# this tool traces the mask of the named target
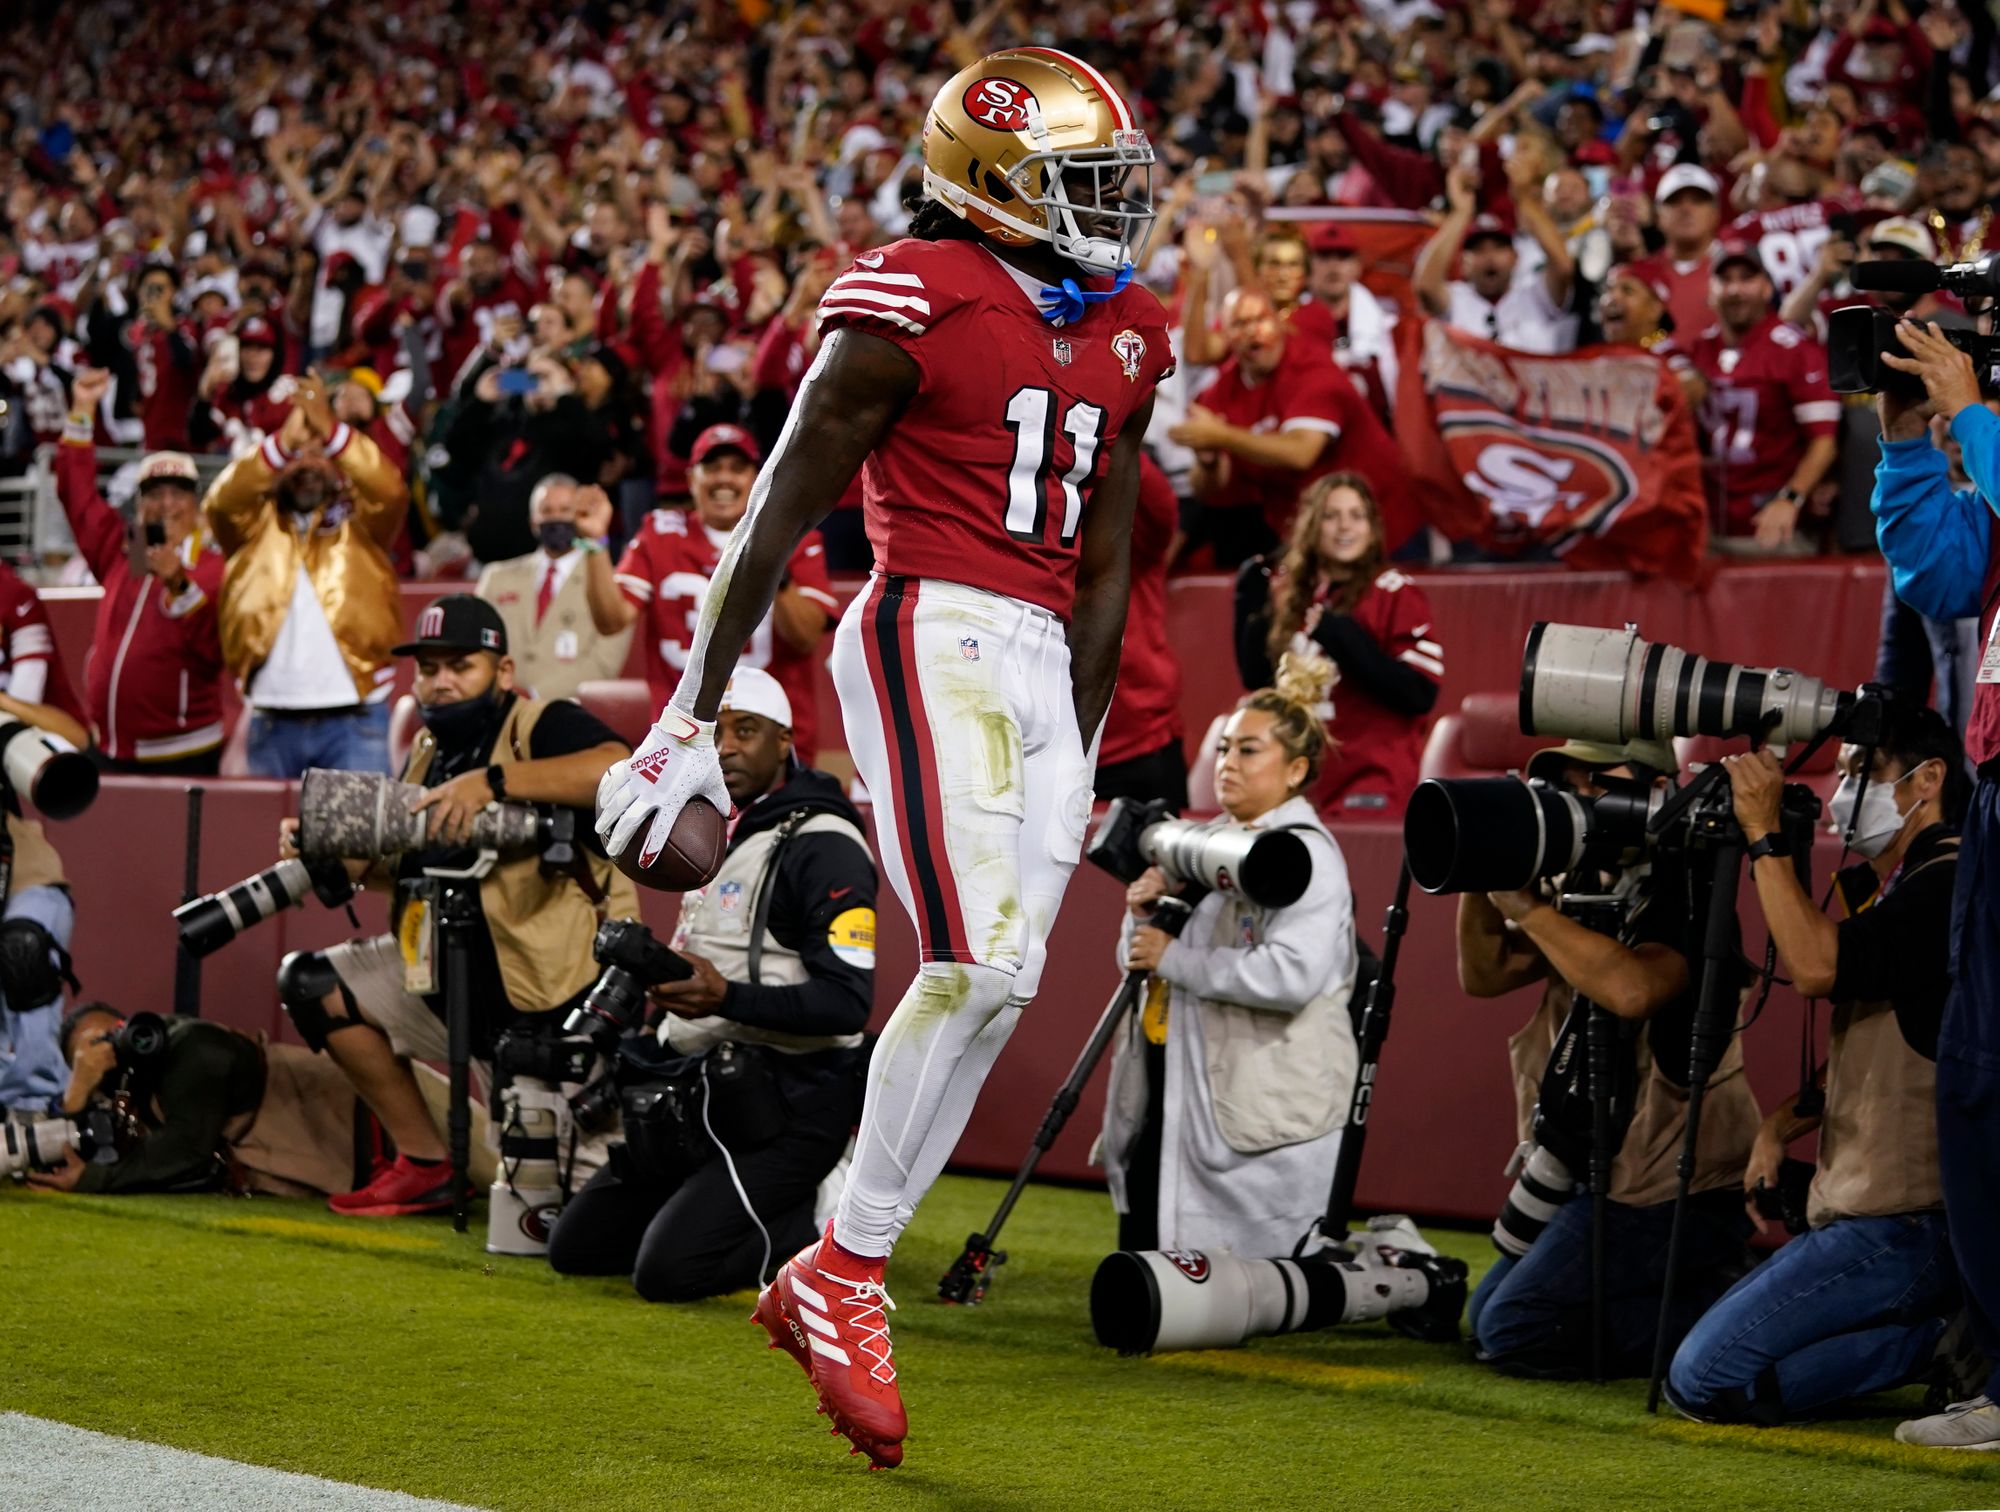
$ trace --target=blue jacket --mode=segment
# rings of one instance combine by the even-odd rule
[[[1951,429],[1962,448],[1964,468],[1975,487],[1959,492],[1950,488],[1947,458],[1927,438],[1882,442],[1871,508],[1877,520],[1878,544],[1890,567],[1897,596],[1928,618],[1945,620],[1979,615],[1989,555],[1996,502],[2000,502],[2000,419],[1982,406],[1968,406],[1953,417]]]

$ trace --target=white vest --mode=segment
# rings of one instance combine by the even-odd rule
[[[782,822],[748,837],[729,851],[718,874],[705,886],[684,895],[671,948],[707,958],[726,981],[750,982],[751,927],[761,889],[777,886],[777,876],[767,875],[779,834],[788,828]],[[855,1048],[863,1044],[863,1035],[804,1036],[759,1028],[716,1015],[695,1019],[669,1014],[659,1030],[660,1044],[677,1054],[696,1054],[724,1041],[754,1042],[792,1053]],[[761,985],[797,986],[810,976],[798,951],[779,943],[767,922],[757,966]],[[794,840],[805,834],[831,833],[845,836],[872,858],[863,835],[849,821],[829,812],[814,813],[789,831]]]

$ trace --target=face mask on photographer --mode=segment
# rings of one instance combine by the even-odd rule
[[[1882,854],[1901,832],[1916,804],[1909,809],[1898,808],[1894,790],[1922,768],[1916,768],[1890,781],[1871,780],[1866,792],[1860,795],[1860,815],[1854,826],[1852,848],[1864,857],[1873,858]],[[1845,835],[1851,820],[1855,819],[1858,777],[1851,775],[1842,778],[1829,802],[1829,812],[1838,833]]]
[[[501,711],[502,700],[507,696],[496,684],[479,695],[450,701],[418,705],[422,720],[443,753],[459,753],[473,746],[483,750]]]
[[[575,522],[568,520],[546,520],[539,524],[536,531],[540,545],[552,555],[562,555],[571,550],[575,543],[577,532]]]

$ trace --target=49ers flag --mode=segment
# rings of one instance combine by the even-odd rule
[[[1579,569],[1621,569],[1693,583],[1703,576],[1707,521],[1695,430],[1679,385],[1664,360],[1632,347],[1599,347],[1557,357],[1507,349],[1440,322],[1405,319],[1398,330],[1401,370],[1396,414],[1398,440],[1419,508],[1443,534],[1502,556],[1546,548]]]

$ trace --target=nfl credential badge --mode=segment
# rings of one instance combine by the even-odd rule
[[[969,662],[978,662],[981,657],[980,647],[977,639],[973,637],[962,637],[959,641],[959,647],[963,658]]]
[[[743,886],[740,881],[731,880],[722,884],[718,891],[718,907],[723,914],[734,914],[742,903]]]
[[[1145,353],[1145,340],[1137,331],[1128,328],[1119,332],[1112,340],[1111,349],[1120,362],[1123,372],[1129,381],[1136,381]]]
[[[1053,339],[1053,353],[1055,360],[1059,365],[1067,367],[1072,363],[1073,355],[1070,343],[1065,339],[1059,336]]]

